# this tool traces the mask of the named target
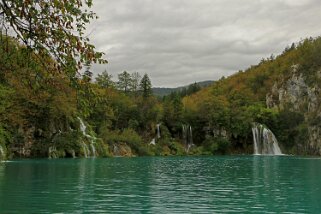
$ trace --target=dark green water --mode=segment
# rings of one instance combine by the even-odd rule
[[[96,159],[32,160],[21,160],[10,162],[0,163],[0,213],[115,213],[119,212],[128,213],[282,213],[321,213],[321,159],[294,157],[226,156],[228,157],[185,157],[163,158],[130,158]]]

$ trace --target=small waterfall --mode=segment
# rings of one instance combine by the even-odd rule
[[[272,131],[263,125],[258,123],[253,123],[252,131],[254,144],[254,154],[257,155],[263,154],[264,155],[282,155],[282,153],[279,147],[278,142],[275,136]]]
[[[118,154],[119,149],[117,145],[115,143],[113,146],[113,154],[116,155]]]
[[[160,125],[162,124],[157,124],[157,137],[158,139],[161,138],[160,131]]]
[[[75,150],[71,150],[71,152],[72,158],[76,158],[76,155]]]
[[[78,117],[77,117],[80,122],[80,129],[84,136],[88,137],[92,137],[86,133],[87,128],[82,119]]]
[[[56,152],[57,154],[57,150],[55,146],[51,146],[50,148],[49,146],[48,153],[48,158],[51,159],[53,158],[54,159],[58,158]]]
[[[94,158],[96,154],[96,150],[95,147],[93,143],[90,144],[93,156]]]
[[[193,142],[193,137],[192,128],[191,126],[187,127],[186,125],[182,125],[182,134],[183,140],[185,144],[186,148],[186,152],[188,152],[190,148],[194,145]]]
[[[187,137],[186,126],[184,125],[182,125],[182,137],[185,145],[186,143],[187,145]]]
[[[4,158],[5,158],[5,153],[3,148],[0,144],[0,160]]]
[[[150,143],[150,145],[156,145],[156,141],[154,137]]]
[[[88,158],[90,155],[90,150],[88,148],[87,144],[83,142],[82,141],[82,145],[84,153],[85,158]]]
[[[96,139],[95,137],[90,135],[86,133],[87,128],[82,119],[78,117],[77,118],[80,122],[80,129],[84,136],[88,138],[90,141],[91,152],[90,154],[90,152],[87,145],[83,142],[83,148],[85,157],[89,157],[90,155],[92,152],[92,157],[96,157],[96,152],[95,145],[94,145],[96,141]]]
[[[157,133],[156,132],[156,137],[152,139],[152,141],[148,144],[151,145],[156,145],[156,138],[159,139],[161,138],[160,125],[162,124],[160,123],[156,125]]]
[[[21,147],[19,153],[20,151],[20,158],[21,156],[25,157],[26,155],[26,151],[24,147]]]
[[[189,130],[190,130],[189,133],[189,144],[192,145],[193,145],[193,139],[192,128],[190,125]]]

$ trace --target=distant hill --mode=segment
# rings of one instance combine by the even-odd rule
[[[184,90],[182,89],[187,89],[191,84],[187,85],[174,88],[156,87],[152,88],[153,93],[154,95],[162,97],[171,94],[173,92],[178,92]],[[209,86],[215,81],[209,80],[205,81],[197,82],[196,83],[199,87],[204,88]]]

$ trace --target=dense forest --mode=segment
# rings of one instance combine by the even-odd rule
[[[57,72],[55,60],[50,56],[36,52],[8,36],[1,35],[0,51],[0,136],[1,158],[28,157],[87,157],[94,156],[107,157],[112,156],[187,155],[244,154],[253,153],[253,144],[251,128],[254,122],[262,123],[272,130],[278,139],[284,153],[321,155],[320,133],[321,123],[320,100],[321,70],[321,38],[306,39],[285,49],[283,53],[276,57],[272,56],[251,67],[244,71],[240,71],[229,77],[220,79],[208,87],[201,89],[194,84],[190,85],[184,92],[174,92],[164,97],[154,96],[152,92],[152,81],[147,74],[142,75],[136,72],[131,73],[124,71],[118,75],[118,81],[113,81],[112,76],[106,71],[94,78],[90,65],[85,66],[84,72],[78,73],[71,78],[67,72]]]

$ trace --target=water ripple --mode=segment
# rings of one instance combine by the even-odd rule
[[[314,159],[289,156],[231,156],[227,157],[185,157],[163,158],[135,158],[97,159],[55,160],[29,160],[0,164],[0,213],[129,213],[271,213],[318,213],[321,209],[320,203],[321,197],[321,159]]]

